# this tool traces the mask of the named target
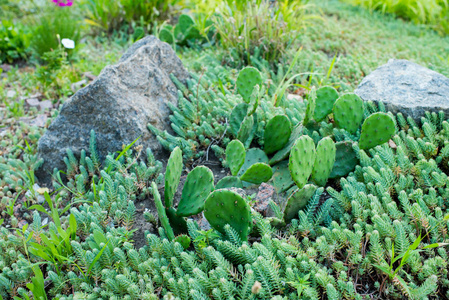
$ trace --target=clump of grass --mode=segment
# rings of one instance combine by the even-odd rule
[[[371,10],[378,10],[384,13],[389,13],[394,14],[401,18],[412,21],[418,24],[427,24],[438,31],[445,34],[449,34],[449,0],[397,0],[393,1],[389,0],[345,0],[345,1],[354,5],[357,5],[365,7]]]
[[[277,62],[291,42],[296,39],[303,29],[308,26],[312,17],[308,13],[309,6],[306,1],[298,0],[290,0],[278,1],[274,3],[266,0],[248,1],[243,3],[236,1],[222,2],[218,9],[218,13],[211,18],[214,20],[214,25],[219,36],[222,46],[247,64],[251,64],[251,55],[254,54],[256,48],[260,49],[264,59],[271,63]]]

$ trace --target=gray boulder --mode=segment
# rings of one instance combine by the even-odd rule
[[[161,147],[155,136],[147,128],[148,122],[162,130],[170,130],[168,101],[177,105],[177,89],[170,78],[170,74],[174,74],[181,82],[185,82],[189,75],[176,54],[169,45],[160,41],[153,36],[149,36],[134,44],[122,57],[117,64],[104,68],[96,80],[76,93],[63,105],[59,115],[52,123],[38,144],[38,157],[44,159],[44,164],[36,174],[39,180],[46,183],[50,182],[52,172],[54,168],[67,170],[63,160],[66,155],[66,151],[69,147],[76,156],[83,149],[88,150],[90,131],[95,130],[97,137],[97,145],[101,158],[105,158],[108,153],[122,150],[122,145],[127,145],[140,136],[139,140],[135,145],[141,145],[145,148],[150,147],[156,154],[160,152]]]
[[[375,102],[382,101],[385,105],[388,111],[396,113],[400,112],[407,116],[410,116],[419,122],[425,111],[437,112],[441,110],[448,114],[449,112],[449,78],[419,65],[406,60],[402,60],[390,59],[388,63],[378,68],[370,74],[366,76],[355,91],[363,100],[368,101],[370,100]]]

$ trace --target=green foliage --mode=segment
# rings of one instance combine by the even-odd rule
[[[27,59],[28,55],[29,55],[28,50],[30,36],[29,33],[26,33],[25,28],[20,24],[15,25],[14,23],[8,20],[4,19],[0,23],[0,63],[6,62],[11,63],[20,59]]]
[[[336,157],[336,147],[334,141],[330,137],[326,137],[319,142],[316,148],[316,156],[312,172],[312,179],[317,185],[321,186],[325,185],[329,177],[334,166],[335,161]]]
[[[204,203],[209,194],[213,191],[214,187],[214,177],[212,171],[206,167],[202,166],[198,166],[191,171],[187,176],[186,182],[185,182],[182,193],[181,198],[178,205],[177,212],[177,216],[188,216],[195,215],[203,211],[204,207]]]
[[[313,195],[317,189],[317,187],[311,184],[308,184],[303,187],[296,189],[290,196],[287,201],[284,211],[283,216],[285,222],[288,223],[293,219],[297,217],[299,211],[307,206],[309,200]]]
[[[144,26],[149,24],[152,25],[157,19],[161,19],[167,17],[169,10],[179,1],[175,0],[166,1],[160,0],[149,1],[139,0],[122,0],[111,2],[103,0],[90,0],[85,3],[87,18],[86,22],[93,27],[106,32],[110,34],[121,29],[124,25],[133,23],[134,22],[141,22]]]
[[[291,124],[287,116],[283,115],[278,115],[270,119],[265,129],[264,134],[264,150],[267,154],[271,154],[277,151],[282,149],[288,142],[291,134]]]
[[[316,156],[316,152],[315,145],[313,141],[309,136],[303,135],[297,140],[291,150],[289,161],[289,168],[291,176],[299,189],[303,188],[307,182],[312,172]]]
[[[177,147],[173,151],[170,156],[169,160],[167,164],[165,176],[165,191],[164,195],[165,199],[165,205],[167,208],[173,206],[173,199],[179,184],[182,172],[183,167],[182,158],[182,153],[181,149]]]
[[[360,125],[363,120],[363,102],[360,97],[353,93],[340,96],[336,101],[333,109],[334,119],[337,126],[346,130],[352,134],[356,133]]]
[[[66,49],[66,52],[70,55],[79,49],[80,33],[81,35],[80,29],[79,20],[70,9],[70,7],[59,7],[49,3],[49,4],[39,9],[40,11],[31,17],[32,33],[30,36],[30,48],[36,53],[38,58],[51,51],[55,51],[60,47],[61,39],[69,39],[75,42],[75,49]]]
[[[418,24],[427,24],[431,27],[442,33],[447,34],[449,33],[449,27],[445,24],[448,20],[449,4],[446,0],[400,0],[396,1],[378,0],[345,0],[345,1],[354,5],[359,5],[369,9],[370,10],[378,10],[385,14],[388,13],[397,15],[397,17],[410,20]]]
[[[393,121],[392,117],[384,113],[380,112],[371,115],[363,122],[359,145],[361,149],[368,149],[384,143],[388,141],[394,134],[396,130],[394,121]]]
[[[243,144],[238,140],[234,140],[230,142],[226,148],[226,161],[230,169],[233,176],[236,176],[238,172],[244,163],[245,161],[246,152]]]
[[[337,178],[342,177],[347,175],[355,169],[356,165],[358,165],[359,161],[356,150],[354,148],[351,142],[339,142],[335,144],[336,150],[335,162],[331,172],[328,178]]]
[[[261,56],[270,63],[277,63],[279,59],[289,44],[300,34],[302,29],[308,26],[308,20],[310,16],[307,10],[308,6],[301,0],[290,0],[278,1],[271,5],[269,1],[231,1],[223,2],[218,7],[218,14],[212,17],[216,30],[219,35],[222,46],[229,52],[235,63],[240,64],[252,65],[253,63],[251,56],[260,49],[264,49]]]
[[[328,86],[319,88],[316,92],[316,104],[313,117],[317,122],[321,122],[325,117],[331,113],[335,102],[338,98],[338,93],[335,88]]]
[[[247,240],[252,219],[249,205],[240,195],[232,191],[226,190],[217,190],[212,192],[206,200],[204,214],[206,218],[213,228],[223,234],[226,234],[225,224],[229,224],[232,228],[242,240]]]
[[[245,102],[249,104],[251,96],[256,85],[262,86],[262,78],[260,72],[256,69],[252,67],[246,67],[240,71],[236,83],[237,91],[242,97]]]

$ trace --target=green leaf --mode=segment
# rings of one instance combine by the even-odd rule
[[[425,249],[435,248],[439,247],[449,245],[449,243],[435,243],[428,245],[422,248]]]
[[[88,270],[87,273],[87,274],[91,274],[90,273],[96,262],[100,259],[108,244],[110,240],[109,239],[100,251],[99,251],[90,265]]]
[[[377,268],[386,274],[391,277],[392,273],[391,275],[391,269],[388,268],[384,266],[373,264],[373,266]]]

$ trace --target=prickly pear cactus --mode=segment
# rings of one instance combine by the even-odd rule
[[[307,184],[301,189],[296,189],[291,195],[288,199],[286,206],[284,210],[284,221],[288,224],[293,219],[298,217],[298,213],[300,209],[306,207],[309,200],[314,194],[317,188],[316,186],[311,184]]]
[[[174,40],[173,27],[169,25],[165,26],[164,26],[159,33],[159,38],[160,40],[169,44],[173,44],[174,42]]]
[[[262,150],[258,148],[252,148],[247,150],[244,163],[239,171],[237,176],[241,177],[253,164],[260,163],[268,163],[268,158],[263,150]]]
[[[237,134],[237,139],[246,144],[248,140],[249,139],[250,139],[252,131],[253,131],[254,123],[254,118],[251,114],[251,116],[246,116],[243,121],[239,130]]]
[[[256,68],[252,67],[246,67],[240,71],[236,83],[238,92],[246,103],[249,103],[254,87],[257,85],[262,86],[262,78],[260,72]]]
[[[353,93],[349,93],[339,97],[336,101],[333,108],[334,120],[338,127],[347,130],[350,134],[355,134],[361,123],[363,119],[363,113],[364,115],[363,106],[363,102],[360,97]]]
[[[315,104],[314,119],[318,122],[322,121],[325,117],[331,113],[335,102],[339,96],[335,88],[329,86],[325,86],[320,88],[316,92],[316,99]]]
[[[259,85],[256,85],[254,88],[250,98],[249,105],[247,113],[248,117],[249,116],[253,115],[256,111],[259,105],[259,100],[260,102],[259,95],[260,90]]]
[[[307,98],[308,102],[305,115],[303,122],[304,125],[307,125],[313,118],[316,105],[316,91],[313,87]]]
[[[298,188],[302,188],[307,182],[312,172],[313,167],[315,160],[316,154],[315,145],[313,141],[309,136],[303,135],[297,140],[290,153],[289,166],[290,173]]]
[[[241,177],[240,179],[243,181],[255,184],[261,184],[262,182],[266,182],[270,180],[273,174],[272,170],[270,166],[264,163],[257,163],[250,166]]]
[[[248,108],[249,107],[247,103],[240,103],[234,107],[231,113],[229,121],[229,132],[235,136],[237,136],[238,133],[240,129],[242,123],[246,116],[247,116]]]
[[[329,177],[330,178],[337,178],[342,177],[347,175],[355,169],[356,165],[358,165],[359,161],[357,157],[357,153],[354,151],[353,146],[351,142],[339,142],[335,144],[336,148],[336,157],[335,161],[334,166]]]
[[[371,115],[365,120],[362,126],[362,130],[359,142],[360,149],[368,149],[384,143],[388,141],[395,133],[395,124],[391,116],[382,112],[378,112]]]
[[[195,215],[201,212],[204,208],[204,203],[208,195],[213,191],[214,187],[214,176],[212,172],[209,168],[202,166],[198,166],[191,171],[187,176],[185,184],[182,193],[180,201],[178,205],[177,211],[177,215],[184,217]]]
[[[217,189],[232,188],[232,187],[239,188],[243,188],[243,184],[239,177],[233,176],[227,176],[223,178],[222,178],[217,184],[215,188]]]
[[[336,147],[334,141],[330,137],[326,137],[321,140],[318,144],[316,148],[316,157],[313,168],[312,173],[312,179],[317,185],[322,186],[326,184],[332,170],[335,162],[336,152]]]
[[[302,135],[303,127],[300,123],[297,126],[293,128],[292,132],[289,139],[287,143],[282,149],[275,153],[275,155],[270,159],[269,163],[270,165],[274,165],[282,161],[288,157],[291,149],[298,138]]]
[[[273,166],[273,184],[275,189],[277,193],[281,193],[285,191],[295,184],[290,174],[287,161],[283,161]]]
[[[238,140],[234,140],[230,142],[226,148],[226,161],[230,169],[233,176],[236,176],[238,172],[242,166],[244,164],[245,160],[246,153],[244,145]]]
[[[176,147],[172,152],[168,161],[165,176],[165,207],[168,208],[173,205],[173,198],[176,191],[178,187],[182,171],[183,166],[182,157],[182,152],[180,148]]]
[[[177,236],[174,240],[174,242],[176,242],[180,243],[183,247],[184,249],[188,249],[190,245],[191,241],[190,237],[186,235],[183,235],[185,234]]]
[[[290,121],[287,116],[283,115],[277,115],[270,119],[267,124],[264,133],[264,151],[268,154],[273,153],[283,148],[287,143],[290,137],[291,133],[291,125]]]
[[[167,236],[167,237],[170,241],[174,239],[174,235],[173,230],[171,226],[164,207],[161,200],[160,195],[158,191],[158,188],[155,182],[152,182],[152,190],[155,204],[158,214],[159,219],[164,230]]]
[[[205,217],[213,228],[223,234],[225,233],[224,228],[226,224],[229,224],[233,229],[237,231],[240,237],[244,241],[246,241],[248,236],[251,220],[251,214],[249,205],[242,197],[233,191],[223,189],[221,190],[216,190],[210,194],[205,203],[204,217]]]
[[[187,227],[187,223],[184,217],[178,216],[176,210],[172,207],[168,207],[165,211],[167,216],[169,220],[169,222],[173,230],[176,235],[182,234],[188,232]]]

